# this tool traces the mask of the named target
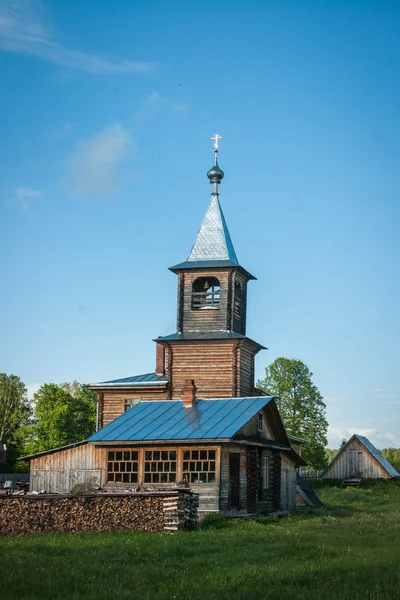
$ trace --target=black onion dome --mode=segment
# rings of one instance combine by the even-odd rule
[[[211,169],[207,172],[207,176],[210,180],[211,183],[220,183],[224,176],[224,172],[219,168],[217,161],[216,162]]]

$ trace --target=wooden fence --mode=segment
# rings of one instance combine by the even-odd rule
[[[304,478],[305,479],[318,479],[320,476],[323,470],[307,469],[300,468],[299,471],[300,476]]]

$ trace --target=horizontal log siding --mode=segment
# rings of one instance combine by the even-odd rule
[[[323,478],[342,479],[354,476],[351,472],[350,452],[355,450],[362,452],[362,467],[361,476],[364,478],[382,478],[389,479],[391,478],[389,474],[361,443],[357,439],[353,439],[350,443],[343,451],[338,454],[323,475]]]
[[[98,396],[101,394],[102,398],[99,399],[99,430],[119,416],[124,413],[125,400],[129,399],[138,398],[142,400],[161,400],[168,399],[169,395],[166,387],[164,388],[154,387],[145,389],[142,387],[135,388],[133,387],[128,390],[112,389],[101,392]]]
[[[89,444],[83,444],[73,448],[57,451],[46,455],[33,458],[30,462],[30,491],[36,490],[39,491],[44,489],[48,493],[69,493],[74,486],[79,483],[86,483],[90,482],[97,485],[104,486],[106,482],[106,449],[101,448],[97,448]]]
[[[197,397],[202,398],[215,398],[232,397],[232,392],[234,377],[233,353],[236,341],[208,341],[204,340],[198,342],[170,343],[172,356],[170,375],[171,379],[172,399],[181,399],[182,389],[186,379],[193,379],[197,388]]]
[[[222,271],[210,270],[187,271],[183,273],[183,282],[181,282],[183,289],[183,294],[178,292],[178,300],[183,303],[182,310],[178,305],[178,331],[180,325],[183,332],[204,331],[216,331],[228,329],[227,324],[228,288],[229,274],[230,270],[226,269]],[[220,302],[217,309],[198,309],[192,310],[192,286],[194,281],[200,277],[214,277],[218,279],[220,283]],[[179,317],[180,311],[182,315],[180,323]]]

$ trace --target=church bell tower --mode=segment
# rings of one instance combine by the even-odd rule
[[[198,397],[236,397],[254,395],[254,355],[264,347],[246,337],[247,283],[255,278],[239,264],[219,200],[219,186],[225,174],[218,165],[218,142],[221,136],[215,135],[214,139],[214,164],[207,174],[211,184],[211,199],[192,248],[186,261],[170,268],[178,277],[177,314],[177,333],[156,340],[158,347],[157,357],[163,353],[164,369],[170,383],[171,398],[179,397],[185,379],[194,379],[198,392]]]

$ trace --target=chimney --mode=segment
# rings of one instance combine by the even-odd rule
[[[182,396],[183,404],[185,408],[191,408],[196,402],[196,393],[197,389],[194,383],[194,379],[186,379],[185,384],[182,390]]]
[[[161,376],[165,374],[165,349],[163,344],[157,343],[156,346],[156,374],[157,376]]]

